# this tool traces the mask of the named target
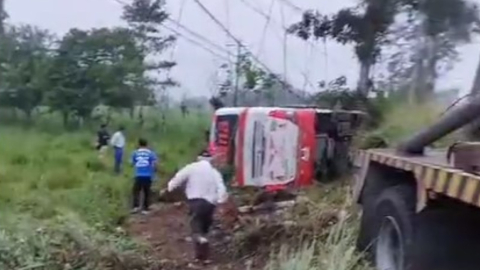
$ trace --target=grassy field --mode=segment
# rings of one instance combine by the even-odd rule
[[[56,126],[45,127],[39,124],[46,120],[40,119],[36,126],[28,128],[17,126],[2,126],[0,132],[0,206],[0,269],[96,269],[101,269],[106,265],[115,264],[118,256],[127,256],[133,249],[134,243],[124,237],[118,229],[128,213],[131,184],[131,170],[128,163],[122,176],[113,176],[112,157],[108,156],[105,163],[100,161],[93,147],[95,131],[87,129],[58,132]],[[204,144],[204,129],[208,127],[208,119],[200,115],[193,115],[185,119],[173,112],[162,125],[152,112],[143,129],[123,118],[119,118],[113,122],[127,124],[128,149],[127,154],[134,149],[137,139],[141,136],[149,140],[153,149],[157,151],[162,161],[162,172],[164,177],[171,174],[176,168],[191,160]],[[157,179],[157,183],[165,179]]]
[[[122,176],[113,176],[112,159],[109,155],[105,164],[101,162],[93,148],[95,130],[92,126],[66,132],[58,119],[49,115],[43,115],[30,127],[19,125],[11,118],[6,118],[5,123],[16,123],[2,126],[0,131],[0,239],[0,269],[39,269],[43,270],[78,269],[114,269],[119,265],[128,269],[147,269],[144,250],[127,236],[120,227],[128,214],[131,183],[131,170],[128,166]],[[298,250],[291,250],[287,245],[277,254],[273,254],[267,270],[308,270],[312,269],[331,270],[363,270],[367,268],[353,248],[357,224],[357,217],[349,199],[348,186],[321,186],[318,195],[314,189],[308,191],[319,209],[328,209],[335,205],[350,215],[326,231],[321,241],[305,244]],[[127,125],[128,153],[134,149],[136,140],[141,136],[149,140],[153,149],[159,153],[163,173],[156,185],[173,173],[177,167],[189,162],[204,145],[204,132],[210,123],[207,114],[195,113],[183,119],[178,112],[169,112],[164,123],[156,110],[150,110],[146,117],[145,125],[141,127],[126,116],[115,116],[112,127],[121,123]],[[438,113],[430,108],[405,108],[392,111],[386,115],[385,124],[373,133],[386,137],[392,145],[406,135],[434,120]],[[410,122],[403,121],[407,114],[424,116],[411,118]]]

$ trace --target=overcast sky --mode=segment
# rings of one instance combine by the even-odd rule
[[[253,53],[274,72],[285,73],[288,81],[298,88],[313,91],[312,85],[321,80],[330,80],[342,75],[348,76],[349,84],[353,85],[357,79],[358,67],[351,47],[338,45],[334,43],[322,44],[307,43],[291,36],[287,38],[286,55],[286,65],[284,65],[284,56],[283,27],[299,20],[302,14],[281,0],[200,0],[238,39],[243,41],[246,48]],[[11,22],[34,24],[61,35],[74,27],[83,29],[121,25],[122,6],[114,0],[6,0],[6,7]],[[175,47],[165,53],[165,58],[169,60],[172,55],[178,64],[172,71],[171,75],[182,83],[181,88],[169,90],[176,98],[185,95],[210,95],[216,80],[219,66],[226,61],[180,37]],[[167,7],[172,19],[177,20],[190,29],[206,37],[215,43],[234,53],[236,49],[227,44],[233,44],[232,39],[205,14],[193,0],[167,0]],[[461,47],[461,60],[449,74],[439,82],[439,88],[459,87],[463,93],[468,91],[479,59],[480,43]],[[302,9],[316,8],[325,14],[355,4],[356,0],[289,0]],[[271,19],[264,38],[262,39],[266,22],[264,16],[256,13],[243,2],[246,2],[268,15],[271,3],[273,3]],[[188,35],[183,29],[177,30]],[[183,6],[182,16],[178,16]]]

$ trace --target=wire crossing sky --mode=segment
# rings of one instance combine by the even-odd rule
[[[287,26],[299,20],[303,9],[318,9],[325,13],[333,13],[341,8],[355,5],[358,0],[340,0],[334,1],[318,0],[201,0],[199,1],[238,39],[266,66],[276,74],[282,74],[287,69],[288,81],[298,89],[305,89],[310,92],[316,91],[315,86],[318,81],[331,80],[343,75],[347,76],[349,85],[354,86],[358,75],[358,68],[352,48],[331,42],[324,44],[320,41],[309,44],[297,38],[289,36],[284,47],[282,23]],[[181,89],[172,89],[171,94],[178,97],[186,93],[190,95],[210,95],[212,76],[217,73],[220,65],[236,53],[227,43],[234,43],[231,37],[227,40],[226,33],[192,0],[167,0],[167,8],[171,16],[171,21],[167,23],[168,33],[175,31],[180,35],[176,45],[164,54],[166,61],[173,57],[178,64],[169,74],[182,83]],[[26,23],[38,25],[60,35],[75,27],[83,29],[124,25],[120,18],[123,7],[113,0],[10,0],[5,3],[12,23]],[[480,47],[472,44],[460,48],[461,60],[449,74],[437,84],[444,88],[458,87],[467,92],[471,84],[480,52]],[[196,33],[222,48],[222,50],[190,32]],[[255,12],[246,3],[263,13]],[[274,5],[270,12],[272,1]],[[282,6],[284,13],[282,21]],[[128,3],[130,0],[121,0]],[[204,48],[213,51],[216,55]],[[286,53],[286,66],[284,63]],[[268,24],[266,18],[270,18]]]

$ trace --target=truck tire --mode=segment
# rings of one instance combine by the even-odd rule
[[[375,265],[377,270],[411,270],[413,262],[412,258],[414,239],[415,206],[416,196],[415,188],[407,185],[400,185],[398,186],[390,187],[382,192],[375,202],[374,211],[374,218],[373,228],[377,234],[375,238],[373,250],[374,250]]]
[[[440,270],[478,270],[480,263],[480,232],[480,217],[477,209],[467,209],[465,212],[460,209],[430,209],[418,214],[414,251],[415,270],[431,269]]]
[[[357,250],[365,254],[366,259],[372,261],[373,257],[372,250],[373,242],[377,234],[374,223],[375,223],[374,201],[370,198],[364,198],[363,204],[363,208],[362,213],[360,219],[360,226],[357,238],[356,245]]]

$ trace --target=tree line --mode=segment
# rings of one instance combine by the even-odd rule
[[[160,60],[160,54],[175,41],[175,37],[162,34],[161,25],[169,17],[164,8],[164,0],[136,0],[124,7],[122,19],[127,23],[126,27],[101,28],[88,30],[72,29],[62,36],[57,37],[46,30],[30,25],[14,25],[6,23],[0,38],[0,106],[8,108],[13,108],[21,111],[30,120],[35,110],[41,106],[47,106],[51,111],[61,114],[65,124],[78,120],[89,120],[95,107],[105,105],[113,109],[125,109],[132,110],[137,106],[153,105],[156,101],[156,94],[166,88],[178,85],[172,78],[160,79],[168,70],[175,66],[175,62]]]
[[[454,62],[458,59],[458,46],[470,42],[479,29],[480,21],[477,5],[469,0],[362,0],[359,4],[353,7],[344,8],[333,14],[326,14],[316,10],[309,10],[305,12],[299,22],[294,24],[288,29],[290,33],[302,39],[314,39],[322,41],[332,40],[341,44],[349,44],[353,45],[356,57],[360,66],[358,83],[356,89],[360,96],[366,97],[373,90],[376,82],[384,90],[390,90],[399,91],[412,102],[423,102],[431,97],[435,88],[435,81],[453,66]],[[387,62],[385,79],[375,81],[371,74],[374,66],[378,64],[380,60]],[[386,49],[391,52],[385,54]]]

